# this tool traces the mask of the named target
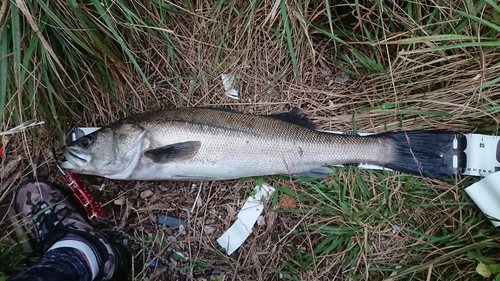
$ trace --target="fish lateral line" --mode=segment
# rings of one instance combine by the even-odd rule
[[[190,121],[172,120],[172,122],[176,122],[193,125],[203,127],[219,129],[223,131],[226,131],[238,133],[249,134],[255,136],[260,135],[256,133],[251,131],[252,127],[248,125],[248,130],[234,128],[229,126],[219,125],[211,123],[202,122],[194,121]]]

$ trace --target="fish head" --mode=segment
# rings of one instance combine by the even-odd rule
[[[133,172],[142,154],[142,148],[148,141],[145,135],[147,130],[138,125],[126,123],[117,123],[112,126],[104,127],[99,130],[71,142],[64,149],[64,155],[67,161],[59,163],[62,168],[74,173],[83,174],[96,175],[114,179],[124,179]]]

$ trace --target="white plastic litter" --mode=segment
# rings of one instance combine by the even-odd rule
[[[466,192],[481,210],[485,214],[489,216],[490,220],[495,227],[500,226],[500,172],[497,172],[488,176],[465,189]]]
[[[228,255],[230,255],[241,246],[251,233],[254,225],[256,223],[264,208],[264,202],[272,197],[275,190],[274,188],[264,183],[260,189],[259,185],[255,187],[256,196],[250,196],[247,200],[238,214],[236,222],[220,237],[219,237],[217,241],[222,247],[226,249]]]
[[[230,74],[221,74],[221,77],[226,96],[232,99],[236,99],[237,100],[239,99],[239,95],[238,91],[234,88],[235,76]]]

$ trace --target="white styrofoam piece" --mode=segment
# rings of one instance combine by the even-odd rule
[[[225,91],[225,95],[229,98],[238,100],[239,99],[239,95],[238,91],[234,88],[235,76],[231,74],[221,74],[222,83]]]
[[[275,189],[272,187],[264,183],[262,187],[256,186],[255,188],[256,194],[249,197],[238,214],[236,222],[220,237],[216,240],[222,247],[226,249],[228,255],[230,255],[241,246],[251,233],[254,225],[257,221],[264,208],[265,201],[269,200],[273,194]]]

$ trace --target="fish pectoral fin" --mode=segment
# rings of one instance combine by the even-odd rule
[[[322,178],[328,176],[332,173],[332,169],[328,167],[319,167],[313,169],[296,174],[294,175],[301,176],[315,178]]]
[[[201,141],[188,141],[186,142],[176,143],[152,149],[146,150],[144,153],[144,155],[152,160],[156,163],[160,163],[162,164],[176,161],[185,160],[191,158],[197,154],[199,149],[201,145]]]

